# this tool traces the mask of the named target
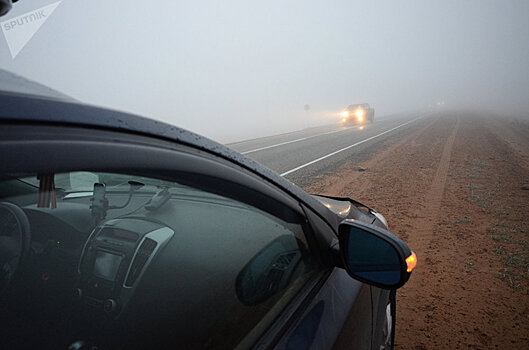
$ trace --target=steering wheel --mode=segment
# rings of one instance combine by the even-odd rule
[[[0,296],[5,292],[13,280],[16,274],[18,269],[29,254],[31,238],[29,221],[23,210],[14,204],[6,202],[0,202]]]

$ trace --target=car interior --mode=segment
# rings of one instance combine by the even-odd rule
[[[203,348],[234,347],[246,337],[256,337],[268,327],[278,313],[313,274],[318,266],[311,256],[300,224],[285,221],[240,201],[176,182],[122,174],[81,172],[55,174],[7,174],[0,179],[0,261],[2,268],[0,279],[0,295],[3,312],[2,325],[12,336],[8,341],[25,348],[147,348],[169,345],[179,348]]]

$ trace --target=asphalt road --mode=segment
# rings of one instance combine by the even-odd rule
[[[399,137],[415,124],[424,119],[425,115],[415,113],[378,119],[372,124],[361,125],[342,125],[338,124],[306,129],[290,133],[232,143],[227,146],[265,165],[300,186],[308,185],[314,177],[326,174],[348,161],[361,161],[393,138]]]

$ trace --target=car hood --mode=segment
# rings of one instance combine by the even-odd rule
[[[334,213],[342,219],[347,219],[351,211],[352,203],[347,200],[338,200],[318,195],[313,195],[313,197],[320,201],[323,205]]]
[[[376,225],[388,230],[388,225],[384,216],[372,208],[354,200],[347,198],[334,197],[318,195],[312,195],[312,197],[316,199],[337,216],[339,222],[346,219],[353,219]]]

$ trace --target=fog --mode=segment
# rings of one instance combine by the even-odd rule
[[[442,101],[447,108],[484,109],[503,114],[529,115],[529,2],[525,1],[281,1],[252,2],[246,1],[136,1],[84,1],[64,0],[15,58],[11,57],[5,40],[0,40],[0,67],[46,85],[84,102],[126,111],[165,121],[224,142],[228,142],[338,122],[338,113],[349,104],[367,102],[374,107],[378,116],[428,109]],[[55,1],[19,1],[1,22]]]

